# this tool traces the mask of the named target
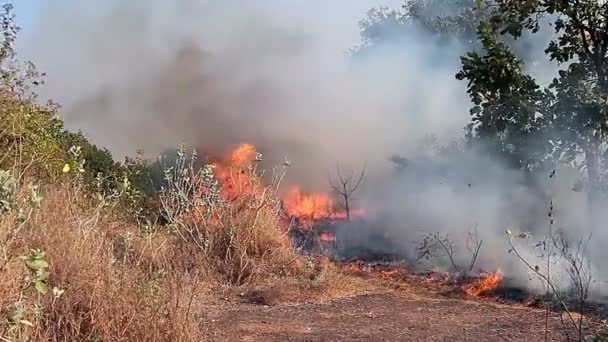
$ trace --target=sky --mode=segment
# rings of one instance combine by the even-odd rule
[[[14,2],[15,10],[17,18],[18,25],[22,28],[24,33],[29,33],[33,25],[36,21],[39,14],[40,4],[41,6],[41,0],[18,0]]]
[[[318,4],[319,12],[322,15],[331,15],[337,11],[340,11],[342,16],[352,17],[352,25],[345,27],[339,27],[325,28],[340,32],[343,36],[346,44],[355,45],[359,39],[359,34],[358,21],[362,19],[367,11],[373,7],[384,6],[392,8],[399,8],[403,0],[326,0],[322,1],[311,1]],[[66,3],[66,1],[61,1],[51,5],[47,3],[43,5],[43,0],[13,0],[17,17],[17,23],[22,29],[22,34],[27,37],[35,32],[35,27],[41,11],[47,6],[61,5]],[[290,7],[294,9],[307,7],[310,8],[311,0],[264,0],[270,2],[280,4],[285,7]],[[293,12],[297,13],[297,9]]]

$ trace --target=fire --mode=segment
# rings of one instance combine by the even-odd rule
[[[252,164],[256,159],[258,154],[254,145],[250,144],[241,144],[226,154],[222,160],[214,163],[215,169],[215,175],[222,186],[222,194],[225,199],[233,201],[241,195],[246,194],[252,194],[261,193],[261,187],[251,169]]]
[[[298,219],[303,228],[308,229],[312,228],[315,222],[322,220],[331,220],[329,221],[345,220],[347,216],[346,212],[341,210],[337,210],[335,201],[326,193],[304,193],[299,186],[295,186],[290,188],[283,200],[288,215]],[[361,209],[351,210],[350,216],[363,216],[366,212]]]
[[[212,163],[215,177],[221,186],[220,196],[226,203],[236,203],[239,208],[250,203],[265,203],[274,210],[277,206],[278,202],[274,196],[274,191],[263,184],[263,179],[256,171],[255,165],[260,156],[254,144],[244,143],[237,146],[222,156],[214,158]],[[298,186],[293,186],[279,196],[282,204],[282,211],[274,211],[281,217],[281,221],[285,223],[285,227],[290,227],[293,222],[296,230],[313,234],[323,243],[333,243],[337,240],[334,232],[316,229],[322,227],[327,223],[346,220],[348,215],[345,211],[339,209],[338,203],[327,193],[318,192],[314,193],[305,192]],[[353,208],[350,212],[350,217],[361,216],[366,213],[362,210]],[[195,214],[195,219],[200,221],[207,211],[202,214]],[[202,195],[208,189],[198,189]]]
[[[495,272],[486,273],[482,275],[480,280],[473,284],[466,287],[465,289],[466,293],[472,296],[479,296],[484,293],[495,289],[502,283],[504,275],[500,269]]]
[[[231,163],[235,166],[246,167],[252,162],[256,159],[257,153],[255,145],[245,143],[238,146],[233,150],[228,153],[223,161]]]
[[[322,232],[320,233],[319,234],[319,239],[320,241],[329,242],[334,242],[336,239],[335,234],[328,232]]]
[[[310,228],[315,221],[331,217],[335,206],[334,202],[328,195],[320,193],[305,193],[298,187],[294,185],[287,193],[283,201],[288,215],[300,219],[302,224],[303,224]]]

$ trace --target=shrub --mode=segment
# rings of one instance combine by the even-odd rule
[[[159,200],[163,216],[179,235],[187,248],[197,251],[201,254],[206,264],[210,266],[227,282],[238,285],[268,276],[295,276],[303,274],[303,263],[301,258],[292,247],[286,232],[279,229],[282,225],[278,201],[274,186],[264,186],[251,161],[240,165],[225,165],[209,164],[198,167],[196,152],[188,155],[183,148],[179,148],[174,166],[165,168],[165,184],[160,191]],[[224,173],[233,177],[226,177],[220,182],[215,175],[217,166],[222,166]]]

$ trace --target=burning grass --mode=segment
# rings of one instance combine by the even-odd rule
[[[178,160],[176,166],[167,169],[165,186],[159,197],[160,209],[168,225],[164,227],[143,227],[125,222],[120,207],[94,196],[76,180],[41,187],[42,201],[34,194],[37,190],[20,187],[17,210],[1,215],[0,244],[3,253],[0,265],[1,308],[0,337],[12,340],[32,340],[200,341],[205,339],[205,323],[197,314],[206,302],[218,297],[218,291],[231,294],[245,302],[273,306],[285,302],[319,302],[378,290],[383,284],[428,284],[455,288],[473,297],[491,296],[503,284],[502,272],[483,273],[476,277],[459,277],[443,272],[416,273],[406,264],[398,262],[334,262],[327,256],[307,258],[294,249],[288,234],[289,228],[317,233],[319,242],[335,243],[335,235],[330,231],[313,230],[317,223],[343,219],[342,213],[322,195],[288,192],[287,201],[281,201],[277,195],[277,183],[264,185],[255,167],[259,156],[252,145],[241,145],[223,158],[201,168],[195,167],[194,158]],[[319,202],[322,214],[315,215]],[[281,174],[272,179],[280,181]]]
[[[201,303],[216,295],[219,289],[226,288],[241,292],[261,287],[266,301],[286,301],[306,298],[316,300],[357,290],[353,285],[350,290],[338,289],[336,285],[348,283],[331,264],[311,263],[291,246],[280,204],[271,186],[263,186],[253,166],[258,155],[246,146],[214,165],[197,170],[193,164],[179,164],[167,172],[168,185],[160,197],[163,214],[169,223],[166,227],[142,226],[126,223],[120,205],[91,192],[76,179],[43,186],[37,192],[32,205],[32,192],[19,185],[15,210],[0,216],[0,312],[0,338],[11,340],[23,340],[200,341],[205,339],[204,323],[195,315]]]
[[[304,276],[306,269],[305,262],[291,245],[280,209],[280,204],[272,186],[264,186],[254,164],[259,157],[252,145],[245,144],[228,153],[224,158],[200,169],[196,167],[194,153],[189,161],[178,160],[174,169],[170,169],[166,176],[167,184],[160,197],[161,209],[164,215],[180,237],[185,250],[191,250],[194,259],[199,258],[203,266],[210,267],[228,283],[238,285],[263,281],[265,277],[295,277]]]
[[[504,277],[503,273],[499,270],[495,272],[486,272],[482,273],[477,276],[460,276],[447,272],[434,271],[428,272],[417,272],[408,263],[366,263],[358,261],[353,261],[340,264],[341,270],[347,274],[365,277],[369,277],[397,282],[407,282],[416,284],[443,287],[458,291],[469,296],[474,297],[494,296],[495,291],[502,287]]]
[[[485,273],[480,276],[480,279],[472,284],[465,287],[465,292],[470,295],[476,297],[480,296],[486,293],[493,291],[502,284],[503,279],[504,275],[499,269],[498,271],[489,273]]]

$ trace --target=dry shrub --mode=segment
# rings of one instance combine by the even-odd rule
[[[165,168],[166,187],[161,192],[159,200],[164,217],[175,229],[181,239],[179,250],[183,253],[179,259],[186,270],[203,268],[211,270],[215,279],[230,286],[247,302],[269,305],[274,305],[282,302],[323,300],[362,292],[365,287],[358,280],[344,275],[328,260],[315,261],[306,259],[294,249],[287,233],[288,221],[283,213],[277,191],[285,170],[273,170],[271,181],[264,184],[262,180],[263,173],[256,171],[256,162],[249,158],[234,158],[218,163],[197,167],[195,154],[186,157],[184,151],[180,150],[173,167]],[[240,157],[254,151],[250,145],[242,145],[235,150]]]
[[[203,339],[201,328],[193,317],[193,306],[203,293],[201,276],[195,272],[185,273],[176,271],[172,263],[172,237],[164,236],[149,238],[142,235],[136,227],[122,225],[107,214],[93,206],[83,207],[82,202],[67,199],[82,196],[74,187],[57,185],[46,190],[44,204],[24,226],[7,256],[9,261],[0,272],[0,302],[4,316],[0,324],[0,336],[13,340],[21,340],[28,337],[38,340],[64,341],[89,340],[118,341],[199,341]],[[30,247],[44,251],[49,267],[48,292],[42,293],[28,286],[27,276],[32,276],[17,256],[27,254]],[[14,225],[16,219],[4,216],[0,228],[4,232]],[[6,319],[16,309],[22,311],[18,321],[12,322]]]
[[[286,223],[282,220],[275,185],[264,186],[259,175],[251,163],[221,165],[220,170],[211,165],[197,166],[195,154],[187,156],[180,150],[174,166],[164,170],[167,183],[160,196],[161,210],[165,218],[175,229],[182,239],[183,250],[188,250],[193,258],[189,267],[203,261],[202,267],[206,266],[215,271],[219,278],[231,285],[240,285],[256,283],[268,278],[281,277],[296,277],[304,275],[306,270],[306,262],[292,247],[286,231]]]
[[[247,196],[240,198],[238,203],[230,203],[215,210],[213,216],[207,219],[197,220],[186,220],[179,223],[178,230],[183,239],[184,244],[194,246],[196,251],[203,256],[207,266],[212,267],[222,279],[230,284],[237,285],[261,281],[265,278],[279,276],[290,277],[303,275],[306,264],[303,259],[292,247],[288,237],[285,232],[281,230],[282,223],[275,207],[268,205],[267,198],[257,198]]]

